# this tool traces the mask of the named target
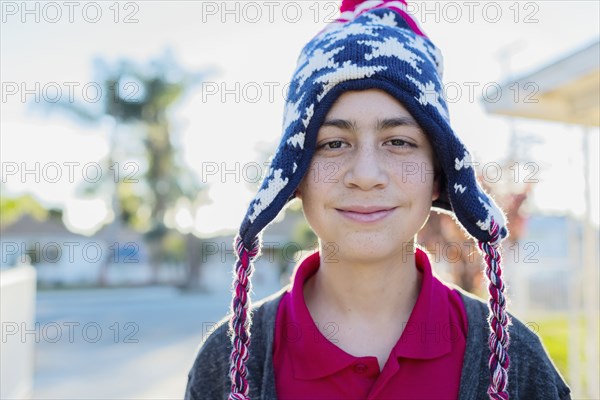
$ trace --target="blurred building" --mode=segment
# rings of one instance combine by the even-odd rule
[[[60,220],[53,218],[41,221],[25,214],[19,220],[0,231],[1,238],[2,258],[1,262],[2,268],[31,263],[36,268],[38,284],[43,287],[86,285],[96,285],[98,281],[101,267],[104,262],[108,264],[106,279],[106,284],[113,285],[144,284],[150,280],[151,273],[147,260],[147,252],[141,235],[124,227],[117,237],[110,237],[104,229],[93,236],[85,236],[69,231]]]
[[[580,245],[583,239],[584,225],[581,220],[569,215],[549,215],[535,214],[527,217],[526,222],[525,234],[520,241],[506,247],[503,252],[504,272],[509,293],[511,312],[524,316],[551,311],[556,312],[568,312],[571,306],[569,300],[569,292],[571,287],[584,271],[583,252]],[[594,233],[596,242],[600,241],[599,229],[595,228]],[[583,307],[583,299],[579,297],[579,308]]]

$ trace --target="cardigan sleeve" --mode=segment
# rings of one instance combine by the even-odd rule
[[[510,359],[508,374],[508,391],[510,399],[528,399],[559,400],[571,398],[570,390],[549,356],[538,335],[509,312],[512,323],[509,327],[510,337],[508,352]],[[460,399],[488,400],[488,396],[486,392],[490,382],[490,376],[488,364],[489,349],[488,345],[489,327],[487,321],[488,309],[486,304],[480,299],[469,293],[460,290],[468,317],[468,328],[467,345],[461,378]]]
[[[231,389],[231,382],[229,377],[230,361],[232,346],[229,334],[229,322],[230,314],[218,322],[214,330],[206,339],[200,347],[193,365],[188,374],[188,380],[184,400],[215,399],[228,399]],[[277,400],[272,359],[274,327],[279,302],[289,285],[284,287],[279,291],[255,303],[251,308],[252,324],[250,328],[250,340],[249,357],[246,365],[248,374],[249,394],[251,399]]]
[[[215,329],[206,339],[200,347],[193,365],[188,374],[188,380],[184,399],[189,400],[212,399],[216,400],[226,399],[230,391],[229,368],[229,361],[231,350],[231,344],[228,334],[228,321],[224,319],[218,323]]]
[[[511,331],[511,343],[509,349],[510,358],[513,370],[509,372],[509,391],[512,383],[515,391],[515,398],[558,399],[571,399],[570,389],[551,359],[537,334],[513,316],[513,323]]]

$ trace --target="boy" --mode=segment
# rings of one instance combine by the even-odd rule
[[[284,133],[266,178],[249,208],[235,243],[238,257],[230,322],[222,321],[201,348],[189,376],[186,399],[207,398],[317,399],[486,398],[569,398],[569,390],[548,357],[536,335],[506,313],[501,274],[499,244],[508,234],[503,213],[477,183],[468,152],[450,126],[447,108],[442,95],[442,62],[440,53],[406,12],[404,1],[343,1],[340,16],[303,48],[289,91],[284,120]],[[248,309],[252,261],[260,252],[260,233],[292,198],[300,197],[307,220],[319,238],[319,250],[299,262],[291,285]],[[489,311],[482,302],[459,289],[446,286],[433,276],[427,255],[415,245],[415,236],[425,223],[432,208],[449,213],[477,242],[486,259],[490,295]],[[483,354],[488,341],[489,357]]]

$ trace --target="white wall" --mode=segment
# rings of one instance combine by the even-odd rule
[[[5,399],[22,399],[31,396],[34,368],[35,337],[31,333],[22,338],[22,330],[35,331],[36,273],[35,269],[28,265],[21,265],[17,267],[0,270],[0,318],[2,329],[2,336],[0,344],[0,398]]]

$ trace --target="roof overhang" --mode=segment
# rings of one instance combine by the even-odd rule
[[[498,86],[493,90],[489,90],[483,101],[486,110],[493,114],[545,120],[591,126],[600,126],[600,40],[578,51],[527,75]]]

